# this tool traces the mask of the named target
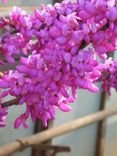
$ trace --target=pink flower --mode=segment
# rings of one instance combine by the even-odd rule
[[[8,95],[19,98],[18,105],[26,105],[26,111],[15,120],[14,127],[19,128],[22,124],[24,128],[28,128],[27,121],[30,115],[33,122],[37,119],[41,120],[45,127],[48,125],[48,120],[55,119],[57,109],[67,112],[71,110],[69,104],[74,102],[76,99],[76,92],[80,89],[86,89],[94,93],[98,93],[98,89],[95,83],[101,81],[104,88],[109,94],[111,86],[117,90],[117,86],[116,81],[117,77],[116,70],[117,62],[109,59],[107,54],[116,50],[117,38],[117,28],[116,23],[117,17],[116,13],[117,9],[115,1],[106,0],[80,0],[76,3],[65,1],[52,5],[45,6],[42,4],[39,12],[36,8],[31,16],[24,11],[17,7],[14,7],[8,18],[2,18],[0,21],[0,28],[4,30],[4,32],[0,38],[0,50],[2,57],[0,57],[0,69],[8,63],[10,64],[19,63],[13,70],[8,70],[0,75],[0,97],[2,102]],[[4,125],[4,118],[6,110],[0,107],[1,113],[1,126]],[[101,61],[96,58],[100,57]]]
[[[14,128],[16,129],[20,127],[22,123],[24,128],[28,128],[28,126],[26,122],[27,116],[25,114],[21,114],[23,115],[19,115],[21,116],[17,118],[14,123]]]

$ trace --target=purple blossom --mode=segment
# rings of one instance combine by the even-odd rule
[[[20,57],[19,63],[14,70],[9,70],[3,73],[0,77],[0,88],[2,91],[0,95],[2,102],[7,95],[19,98],[19,105],[25,105],[27,110],[15,120],[14,127],[18,129],[22,124],[24,128],[28,128],[27,119],[31,116],[32,121],[36,121],[36,118],[40,119],[46,127],[48,120],[55,119],[55,116],[57,108],[65,112],[72,110],[69,104],[76,100],[76,91],[80,89],[86,89],[94,93],[98,93],[98,89],[95,84],[97,81],[101,81],[104,88],[109,94],[111,86],[117,90],[116,77],[116,61],[108,60],[108,54],[116,50],[117,34],[117,28],[116,24],[117,20],[116,13],[117,12],[116,1],[104,0],[80,0],[76,3],[65,1],[54,5],[40,6],[40,11],[35,8],[33,16],[29,14],[17,7],[14,7],[8,18],[2,18],[0,22],[0,29],[5,31],[0,38],[0,49],[2,57],[0,57],[0,67],[4,66],[8,62],[12,64],[16,63],[16,60]],[[3,108],[0,108],[1,112],[1,122],[2,122],[7,111]],[[98,57],[102,58],[101,63],[97,57]]]
[[[117,80],[116,82],[117,78],[117,62],[115,59],[114,61],[110,58],[107,60],[106,61],[104,65],[103,64],[101,71],[102,69],[103,74],[101,78],[102,80],[102,84],[105,91],[110,95],[111,94],[111,90],[109,89],[114,88],[117,92]]]

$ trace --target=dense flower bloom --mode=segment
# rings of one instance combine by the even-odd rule
[[[22,124],[25,128],[29,128],[26,121],[30,115],[33,121],[37,118],[41,120],[46,127],[47,125],[47,121],[55,118],[56,109],[58,108],[66,113],[72,109],[68,104],[74,102],[76,99],[76,91],[79,89],[86,89],[97,94],[98,89],[95,85],[96,81],[101,81],[105,90],[109,93],[111,86],[117,90],[116,77],[116,61],[108,60],[108,54],[116,50],[117,30],[116,1],[104,0],[80,0],[76,3],[65,1],[61,3],[57,3],[53,6],[49,4],[48,6],[41,5],[40,11],[35,9],[33,15],[29,15],[24,11],[17,7],[14,7],[8,18],[2,18],[0,22],[0,29],[4,31],[0,38],[0,49],[2,57],[0,57],[0,67],[4,67],[7,63],[15,64],[18,59],[18,64],[14,70],[8,70],[3,73],[0,78],[0,87],[3,91],[0,95],[2,101],[8,95],[19,98],[19,105],[26,104],[26,111],[17,118],[13,127],[17,128]],[[101,63],[97,57],[97,56],[101,58]],[[4,112],[2,106],[0,110]]]

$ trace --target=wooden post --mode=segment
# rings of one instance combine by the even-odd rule
[[[32,156],[46,156],[48,151],[47,150],[43,150],[40,148],[32,148]],[[44,127],[41,122],[41,120],[40,122],[37,118],[35,125],[34,131],[34,135],[36,133],[40,133],[45,130],[48,128],[44,128]],[[44,143],[46,143],[45,141]],[[37,147],[38,147],[38,146],[37,145]]]
[[[96,151],[95,156],[104,156],[104,148],[105,142],[106,128],[106,119],[104,119],[102,120],[98,123],[97,140],[96,145]],[[104,110],[106,106],[106,94],[104,91],[101,96],[100,110]]]

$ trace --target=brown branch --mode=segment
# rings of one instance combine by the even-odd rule
[[[9,101],[5,102],[1,104],[3,108],[4,107],[7,107],[15,105],[18,105],[20,97],[13,99]]]
[[[66,146],[59,146],[46,144],[39,144],[41,145],[31,146],[36,149],[47,150],[55,150],[60,152],[61,151],[70,152],[71,151],[70,147]]]
[[[50,128],[51,126],[52,128],[52,124],[53,122],[51,119],[48,123],[48,127],[44,127],[41,121],[40,123],[40,120],[36,119],[34,131],[34,134],[40,132],[41,132]],[[32,152],[31,156],[40,156],[38,155],[42,156],[40,155],[46,156],[50,156],[50,151],[48,150],[42,150],[39,148],[32,148]],[[44,145],[51,144],[51,140],[49,140],[42,143],[44,143]]]
[[[60,126],[46,130],[44,132],[36,134],[31,136],[18,139],[17,140],[5,145],[1,147],[0,148],[0,156],[6,156],[16,152],[19,150],[36,145],[37,145],[43,142],[56,137],[70,132],[75,130],[86,126],[102,120],[105,119],[110,116],[117,114],[117,106],[112,106],[114,107],[110,107],[102,111],[100,111],[96,113],[89,115],[85,117],[80,118],[73,121],[68,122]]]
[[[96,149],[95,156],[103,156],[104,154],[104,145],[106,144],[104,144],[106,132],[106,120],[103,120],[99,122],[98,125],[97,136]],[[104,110],[106,107],[106,94],[104,91],[101,96],[100,110]]]
[[[68,146],[59,146],[47,144],[40,144],[38,145],[33,147],[33,149],[40,150],[42,152],[46,152],[45,155],[48,156],[48,155],[51,156],[55,156],[57,153],[62,152],[71,152],[71,148]],[[38,156],[41,154],[37,153],[37,155]],[[36,155],[32,155],[35,156],[36,156]]]

